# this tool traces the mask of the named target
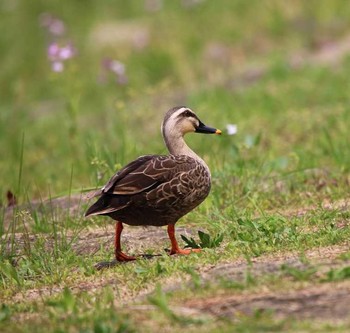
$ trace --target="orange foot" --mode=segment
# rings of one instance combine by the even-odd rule
[[[188,255],[192,253],[197,253],[201,252],[201,249],[183,249],[178,248],[174,249],[171,249],[170,254],[171,255],[177,254],[184,255]]]
[[[120,251],[117,251],[115,255],[116,257],[116,261],[123,262],[131,261],[136,260],[136,257],[132,256],[129,256]]]

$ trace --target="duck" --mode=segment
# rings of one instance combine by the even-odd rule
[[[137,256],[131,256],[124,253],[121,246],[121,236],[124,224],[135,226],[167,226],[167,231],[171,244],[170,255],[178,254],[187,255],[193,252],[199,252],[201,249],[180,249],[175,236],[175,225],[179,219],[201,204],[209,194],[211,187],[211,174],[209,168],[203,159],[196,154],[185,142],[184,135],[188,133],[217,134],[223,133],[218,129],[205,125],[191,109],[185,106],[176,106],[166,112],[161,127],[163,139],[169,153],[168,155],[147,155],[141,156],[128,164],[113,175],[110,179],[100,190],[98,194],[98,200],[88,208],[85,214],[86,217],[99,215],[108,216],[115,221],[115,239],[114,243],[115,261],[122,262],[136,260]]]

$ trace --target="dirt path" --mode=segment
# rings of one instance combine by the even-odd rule
[[[219,317],[230,317],[253,314],[257,311],[272,311],[277,318],[282,318],[291,316],[301,319],[311,318],[320,320],[335,321],[342,319],[350,319],[350,281],[322,283],[316,281],[318,277],[332,269],[338,269],[349,267],[350,261],[339,259],[340,255],[349,250],[349,243],[342,246],[333,246],[320,248],[306,252],[307,263],[300,259],[297,254],[286,253],[264,256],[255,259],[249,264],[245,261],[238,261],[222,264],[206,269],[202,275],[204,280],[214,281],[220,278],[236,281],[242,281],[248,269],[253,278],[269,274],[275,274],[282,277],[283,272],[280,267],[287,266],[301,270],[305,270],[312,267],[317,267],[314,284],[310,283],[305,287],[298,287],[294,290],[288,290],[275,292],[271,291],[247,291],[242,294],[231,293],[226,290],[223,295],[191,300],[183,305],[189,308],[194,309]]]
[[[299,319],[316,319],[319,321],[336,321],[350,318],[350,284],[348,281],[333,285],[329,284],[301,289],[294,291],[280,293],[270,292],[261,292],[257,294],[231,295],[221,295],[217,297],[208,298],[204,300],[196,300],[190,301],[184,304],[188,308],[200,310],[201,312],[208,313],[216,317],[227,317],[232,318],[236,316],[247,315],[252,315],[258,311],[270,311],[278,318],[293,317]]]

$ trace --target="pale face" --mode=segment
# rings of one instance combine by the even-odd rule
[[[183,134],[185,134],[191,132],[195,132],[196,128],[198,127],[200,123],[199,120],[192,110],[188,108],[183,107],[174,112],[169,119],[168,122],[172,127]]]
[[[164,138],[177,138],[182,136],[189,132],[193,132],[207,134],[221,134],[220,130],[207,126],[202,123],[194,112],[190,109],[186,107],[176,107],[169,110],[165,116],[162,126],[161,130]]]

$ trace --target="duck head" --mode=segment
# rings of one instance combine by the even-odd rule
[[[178,134],[180,137],[190,132],[208,134],[221,134],[221,131],[218,129],[210,127],[205,125],[191,109],[183,106],[175,107],[169,110],[166,114],[164,120],[162,124],[162,131],[164,138],[170,135]]]

